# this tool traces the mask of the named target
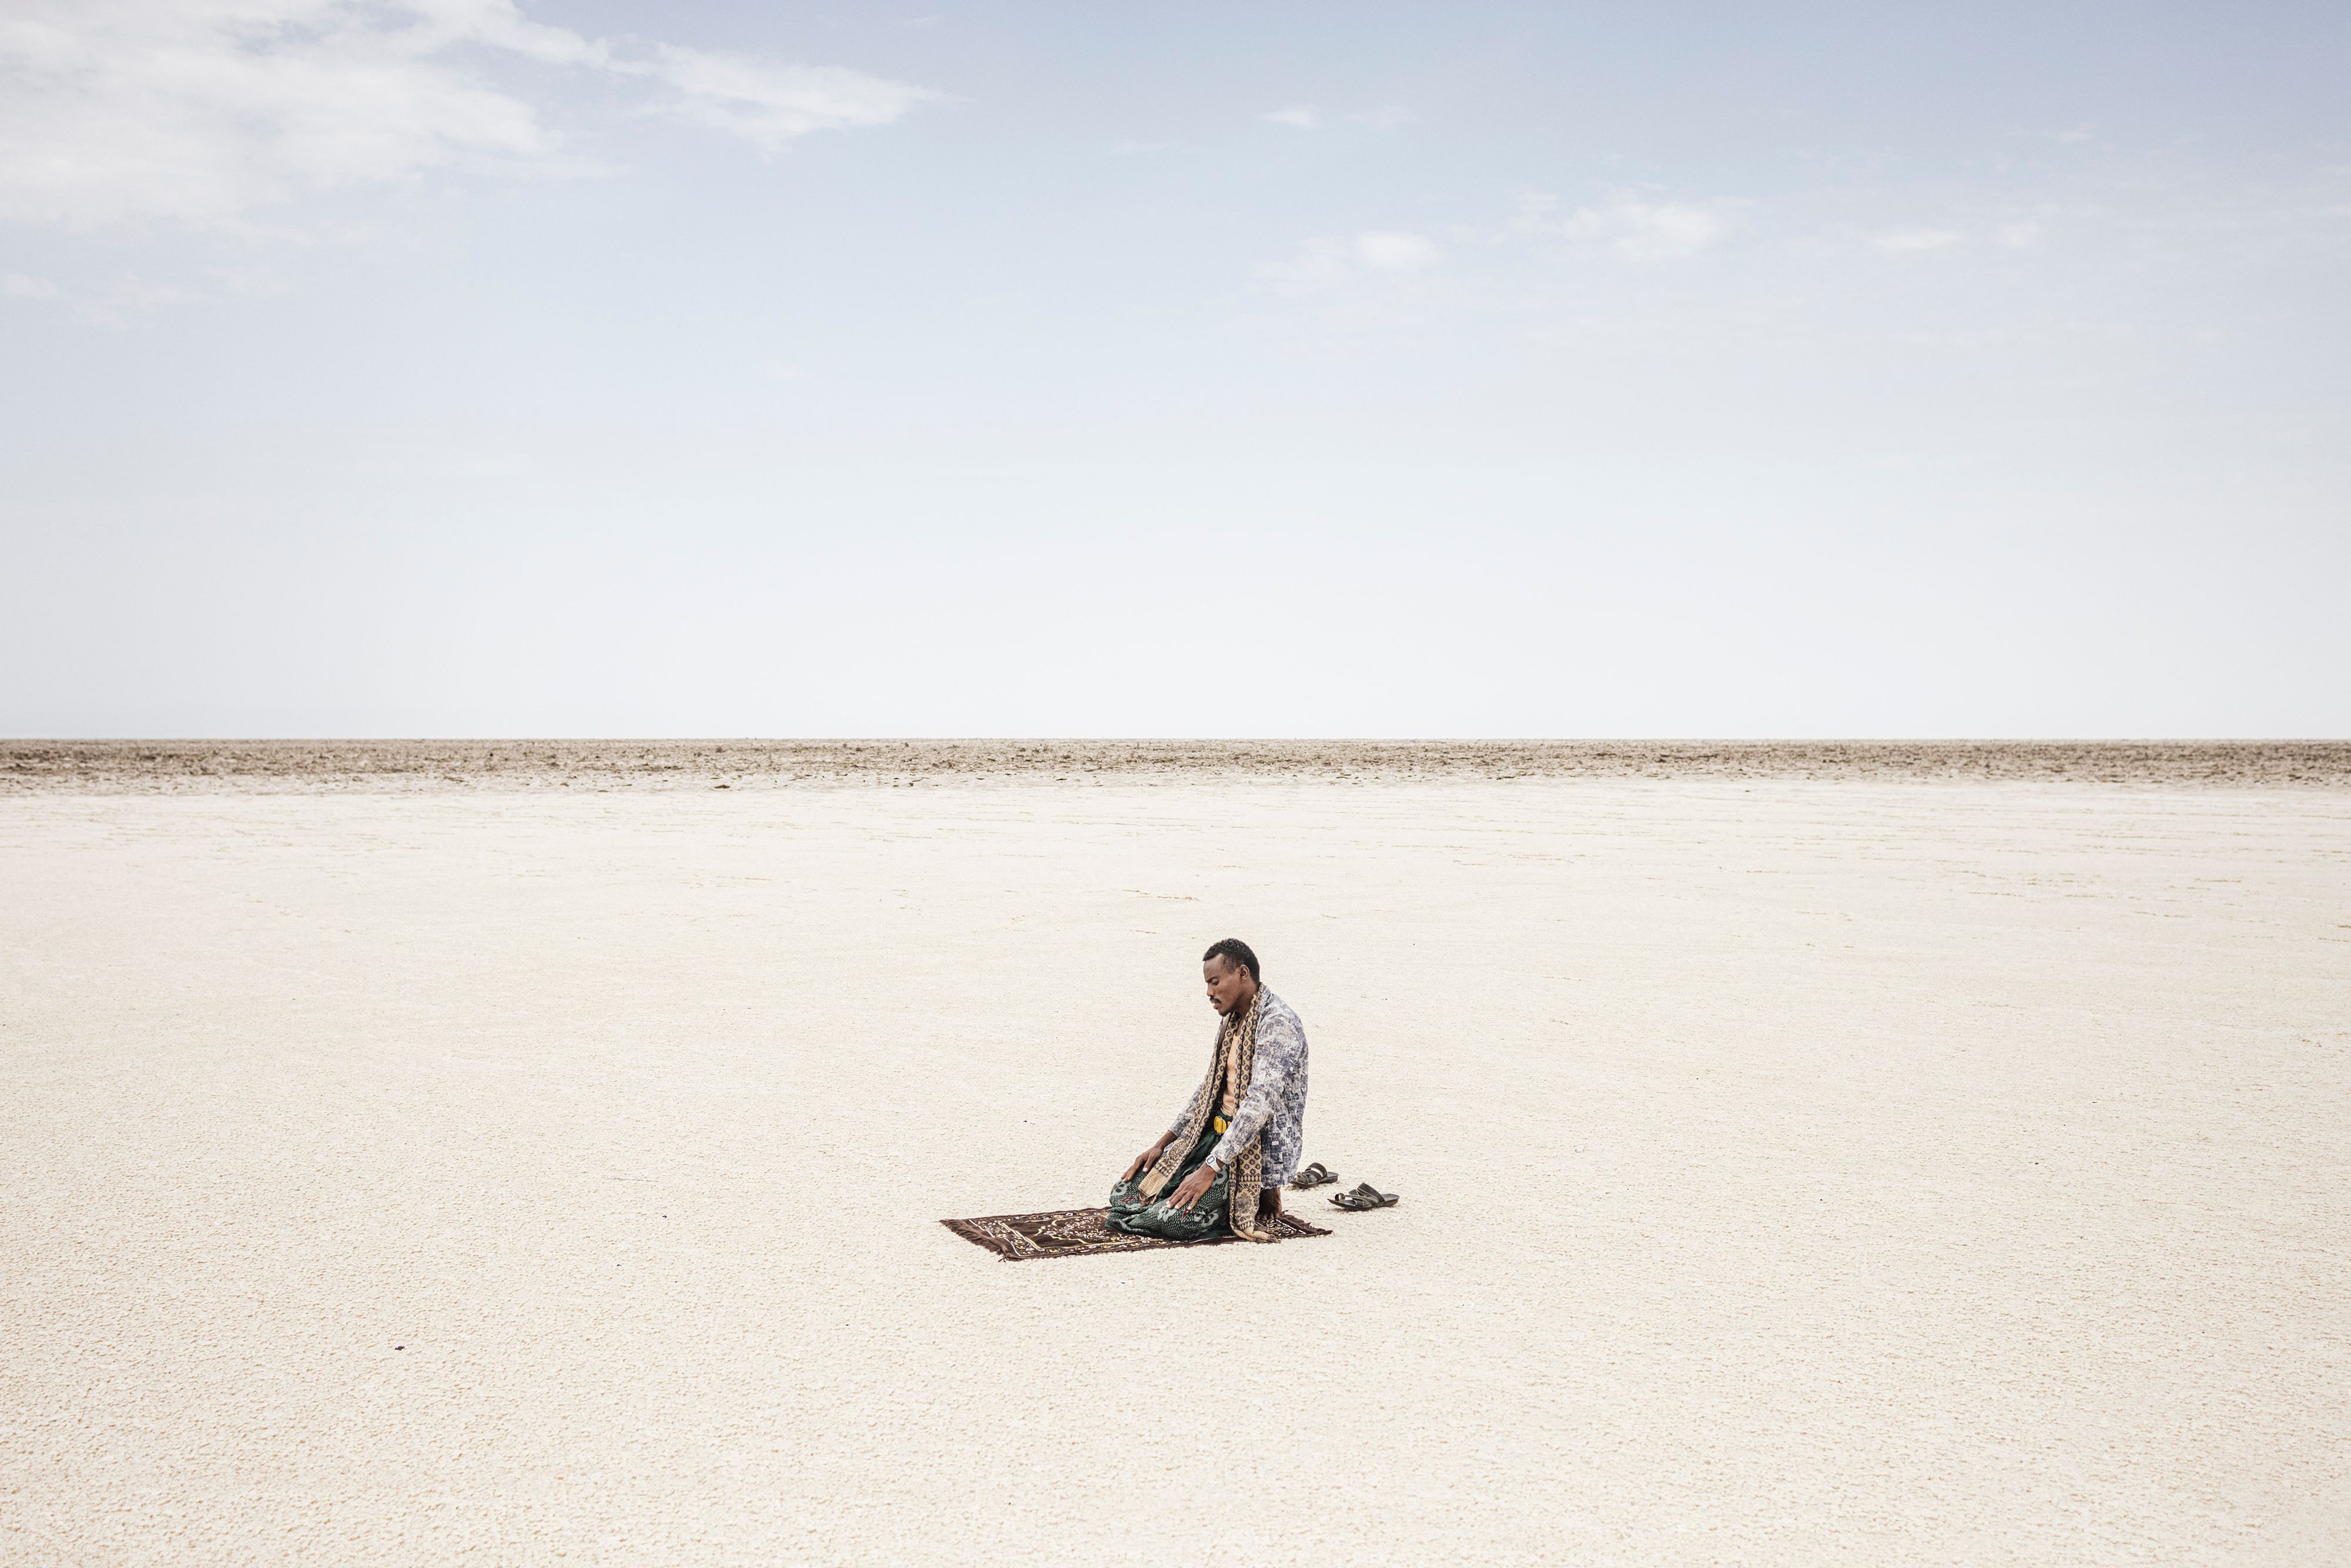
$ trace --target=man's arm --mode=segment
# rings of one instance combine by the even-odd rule
[[[1144,1171],[1155,1164],[1171,1143],[1180,1134],[1188,1122],[1206,1085],[1196,1088],[1186,1102],[1184,1109],[1167,1130],[1133,1162],[1120,1180],[1132,1182]]]
[[[1167,1129],[1161,1141],[1162,1147],[1180,1135],[1196,1109],[1201,1095],[1207,1091],[1207,1083],[1204,1081],[1194,1089],[1178,1115]]]
[[[1209,1155],[1176,1191],[1170,1202],[1174,1208],[1186,1209],[1202,1197],[1217,1175],[1250,1144],[1286,1093],[1288,1081],[1304,1047],[1303,1033],[1293,1022],[1276,1017],[1260,1019],[1249,1089],[1228,1124],[1228,1130]]]
[[[1220,1171],[1254,1139],[1286,1094],[1288,1081],[1304,1047],[1304,1035],[1295,1021],[1288,1017],[1276,1015],[1260,1018],[1249,1088],[1221,1139],[1207,1161]]]

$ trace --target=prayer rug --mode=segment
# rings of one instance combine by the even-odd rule
[[[1173,1247],[1235,1244],[1242,1239],[1228,1234],[1182,1241],[1130,1234],[1105,1226],[1105,1208],[1092,1208],[940,1221],[953,1232],[1012,1261],[1046,1258],[1110,1253]],[[1331,1232],[1284,1213],[1271,1228],[1280,1239],[1326,1236]]]

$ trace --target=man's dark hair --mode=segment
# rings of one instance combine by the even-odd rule
[[[1220,957],[1246,968],[1255,983],[1261,980],[1259,964],[1257,956],[1248,945],[1236,938],[1226,938],[1212,945],[1203,956],[1203,962]]]

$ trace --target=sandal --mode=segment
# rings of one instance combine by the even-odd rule
[[[1351,1191],[1333,1196],[1329,1201],[1335,1206],[1346,1211],[1364,1211],[1394,1206],[1399,1202],[1399,1195],[1381,1193],[1365,1182]]]
[[[1289,1185],[1293,1188],[1302,1190],[1333,1183],[1339,1178],[1319,1161],[1310,1165],[1296,1174]]]

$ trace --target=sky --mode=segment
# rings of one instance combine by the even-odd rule
[[[420,0],[7,0],[0,5],[0,734],[19,736],[2351,737],[2351,8],[2336,5],[1611,5],[1337,3],[648,4]]]

